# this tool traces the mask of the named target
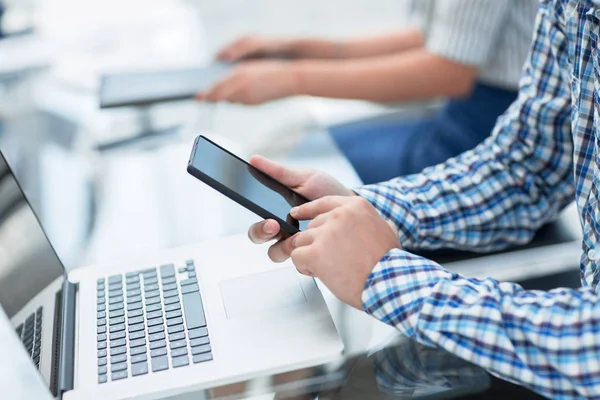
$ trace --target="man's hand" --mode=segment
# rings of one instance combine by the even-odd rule
[[[225,61],[239,61],[246,58],[275,57],[291,57],[293,52],[292,45],[292,41],[289,40],[257,36],[247,36],[241,38],[226,46],[217,53],[217,59]]]
[[[223,101],[252,105],[260,104],[269,101],[294,95],[298,93],[297,68],[294,63],[283,61],[267,60],[263,61],[251,61],[243,63],[236,67],[233,72],[205,92],[196,94],[196,100],[216,102]]]
[[[328,195],[343,196],[356,196],[352,191],[324,172],[306,168],[289,168],[259,156],[255,156],[250,159],[250,164],[309,199],[317,199]],[[281,262],[289,258],[291,251],[291,237],[281,241],[280,227],[276,220],[265,220],[251,226],[248,233],[251,240],[255,243],[260,244],[275,239],[279,241],[269,248],[269,257],[276,262]]]
[[[399,238],[395,228],[385,221],[368,201],[358,196],[352,197],[328,196],[292,209],[291,215],[298,220],[312,220],[305,231],[291,237],[291,258],[300,273],[319,278],[339,299],[356,308],[362,310],[361,296],[367,279],[375,265],[391,249],[400,247]]]

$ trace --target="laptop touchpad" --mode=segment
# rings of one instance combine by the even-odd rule
[[[227,318],[231,319],[263,313],[270,313],[278,309],[287,308],[308,303],[299,281],[296,270],[292,266],[267,272],[233,279],[220,282],[221,293],[226,311]]]

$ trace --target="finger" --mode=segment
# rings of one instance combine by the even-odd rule
[[[292,188],[296,187],[305,183],[314,172],[312,169],[304,168],[291,168],[270,160],[261,156],[255,155],[250,158],[250,164],[285,185]]]
[[[239,85],[238,80],[234,77],[227,78],[216,86],[206,94],[205,99],[207,101],[217,102],[220,101],[229,101],[230,96],[238,90]]]
[[[307,230],[309,230],[317,228],[321,226],[325,223],[328,218],[327,214],[321,214],[311,221],[307,226]]]
[[[280,227],[277,221],[273,220],[267,220],[254,224],[249,228],[248,232],[248,236],[251,241],[256,244],[261,244],[274,239],[278,239],[280,232]]]
[[[313,219],[320,215],[328,212],[344,204],[348,201],[348,197],[336,196],[327,196],[304,204],[291,209],[290,213],[296,220],[306,220]]]
[[[238,40],[227,46],[217,53],[217,59],[229,61],[234,61],[244,57],[249,54],[254,50],[254,45],[253,47],[250,39],[248,38],[242,38]]]
[[[305,246],[293,250],[290,256],[296,268],[301,274],[309,276],[314,277],[315,275],[311,268],[311,252],[310,247]]]
[[[313,231],[306,231],[295,235],[295,236],[292,240],[292,245],[293,249],[298,249],[296,248],[307,246],[313,243],[315,238],[315,232]]]
[[[294,236],[278,242],[270,247],[268,251],[268,255],[271,260],[278,263],[286,261],[289,258],[293,248],[292,242],[295,235]]]

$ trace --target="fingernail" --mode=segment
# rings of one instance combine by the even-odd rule
[[[271,228],[269,223],[265,223],[263,226],[263,231],[268,234],[272,234],[273,232]]]
[[[300,207],[293,207],[290,212],[291,217],[292,216],[296,216],[298,212],[299,208]]]

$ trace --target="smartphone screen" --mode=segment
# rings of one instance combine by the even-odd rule
[[[304,230],[309,221],[297,221],[289,215],[291,208],[307,202],[308,200],[236,156],[223,149],[202,136],[197,139],[197,145],[190,161],[190,167],[198,171],[232,191],[281,220],[300,230]],[[218,189],[218,187],[213,186],[210,182],[205,182]]]

